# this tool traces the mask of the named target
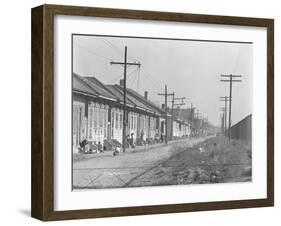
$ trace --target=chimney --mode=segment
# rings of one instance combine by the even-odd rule
[[[144,97],[147,101],[148,99],[148,91],[145,91],[144,93]]]
[[[124,79],[120,79],[119,85],[123,87],[124,87]]]

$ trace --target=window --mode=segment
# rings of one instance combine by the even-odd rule
[[[119,119],[120,123],[120,129],[123,128],[123,113],[120,113],[120,121]]]
[[[103,109],[99,108],[98,111],[98,120],[99,132],[103,131],[102,130],[103,124]]]
[[[107,135],[107,120],[108,122],[107,117],[107,110],[104,110],[104,118],[103,116],[104,124],[104,137],[108,136]]]
[[[115,127],[117,130],[118,128],[118,123],[119,125],[118,120],[118,115],[119,115],[117,111],[116,114],[116,118],[115,122],[116,120]]]
[[[132,118],[132,128],[134,131],[135,127],[135,115],[133,113]]]
[[[94,124],[93,129],[94,127],[94,133],[97,133],[97,111],[96,107],[94,107],[93,114],[93,118]]]
[[[90,106],[89,111],[88,117],[89,119],[89,138],[91,141],[92,137],[93,123],[93,110]]]
[[[113,111],[112,113],[111,117],[112,129],[113,131],[114,127],[114,122],[115,124],[114,119],[115,115]]]
[[[128,120],[129,125],[128,126],[130,131],[132,127],[131,118],[131,114],[129,114],[128,117],[129,117]]]

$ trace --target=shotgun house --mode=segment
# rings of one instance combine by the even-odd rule
[[[73,151],[77,152],[81,141],[85,139],[92,143],[96,144],[100,143],[103,145],[105,140],[115,140],[121,144],[123,139],[123,109],[124,103],[123,101],[124,91],[122,79],[119,85],[106,85],[101,82],[95,77],[82,77],[73,73]],[[148,143],[153,143],[156,138],[160,138],[161,134],[165,137],[165,122],[166,114],[164,109],[157,106],[148,100],[146,91],[143,96],[131,89],[127,88],[126,103],[126,135],[133,139],[134,142],[141,144],[142,140]],[[178,120],[174,120],[173,136],[177,137],[181,137],[187,134],[186,122]],[[171,113],[166,116],[171,120]],[[172,128],[168,128],[168,132]]]
[[[178,114],[175,113],[175,114],[172,121],[172,117],[168,117],[168,125],[167,123],[168,131],[169,131],[168,136],[169,140],[182,138],[186,137],[190,137],[190,131],[191,127],[190,123],[186,120],[181,119],[183,118],[178,117]],[[173,124],[172,122],[173,120]]]
[[[148,123],[147,127],[149,128],[148,131],[147,138],[151,138],[153,139],[157,137],[159,138],[162,133],[164,137],[165,135],[165,116],[166,114],[164,109],[162,109],[150,101],[148,99],[148,93],[146,90],[143,96],[137,92],[131,89],[127,89],[127,94],[128,92],[130,96],[132,96],[139,101],[144,104],[148,106],[154,114],[150,115],[150,116],[147,121]]]
[[[74,149],[77,150],[77,147],[83,139],[96,143],[100,142],[103,143],[104,138],[109,135],[109,127],[108,127],[110,120],[109,111],[109,107],[112,102],[115,102],[115,97],[109,93],[97,86],[93,83],[91,83],[84,78],[74,74],[73,77],[73,143]]]
[[[94,84],[105,92],[111,94],[109,95],[114,96],[114,101],[111,101],[108,105],[108,123],[107,121],[108,127],[107,125],[108,131],[107,136],[103,139],[107,139],[109,140],[114,139],[118,141],[120,143],[122,143],[122,138],[123,118],[123,103],[120,101],[119,96],[96,78],[94,77],[87,77],[84,79],[86,79],[92,84]]]
[[[127,107],[127,127],[126,134],[133,137],[134,142],[141,138],[144,140],[151,138],[154,138],[154,134],[155,134],[154,130],[156,130],[156,122],[160,115],[159,113],[152,108],[146,103],[137,98],[128,91],[131,89],[127,89],[126,103]],[[123,81],[121,80],[119,85],[105,85],[117,98],[119,102],[123,105],[123,98],[124,92],[123,85]],[[121,136],[122,139],[122,133]]]
[[[116,98],[110,93],[100,87],[96,84],[87,80],[86,78],[73,74],[73,87],[72,91],[73,107],[73,114],[72,118],[73,124],[73,151],[76,152],[78,151],[78,147],[81,141],[85,139],[91,142],[98,144],[98,142],[103,143],[104,139],[110,136],[110,109],[111,103],[116,102]]]

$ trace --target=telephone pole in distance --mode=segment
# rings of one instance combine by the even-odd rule
[[[236,75],[230,74],[228,75],[221,75],[221,77],[220,81],[224,82],[228,82],[229,84],[229,112],[228,125],[229,123],[228,127],[228,131],[229,141],[231,140],[231,115],[232,99],[232,88],[233,82],[242,82],[242,80],[241,79],[237,79],[237,78],[241,78],[243,76],[241,75]]]
[[[167,145],[168,141],[168,133],[167,129],[168,113],[167,100],[168,96],[174,96],[174,93],[167,93],[167,85],[165,85],[165,93],[158,93],[158,95],[166,97],[165,98],[165,142]]]
[[[227,96],[222,96],[224,97],[220,97],[220,101],[223,101],[224,103],[224,135],[227,136],[227,131],[226,133],[227,129],[227,102],[229,101],[229,97]]]

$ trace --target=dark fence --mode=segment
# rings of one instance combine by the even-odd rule
[[[236,139],[242,140],[251,141],[252,135],[252,115],[249,115],[231,127],[231,138]]]

